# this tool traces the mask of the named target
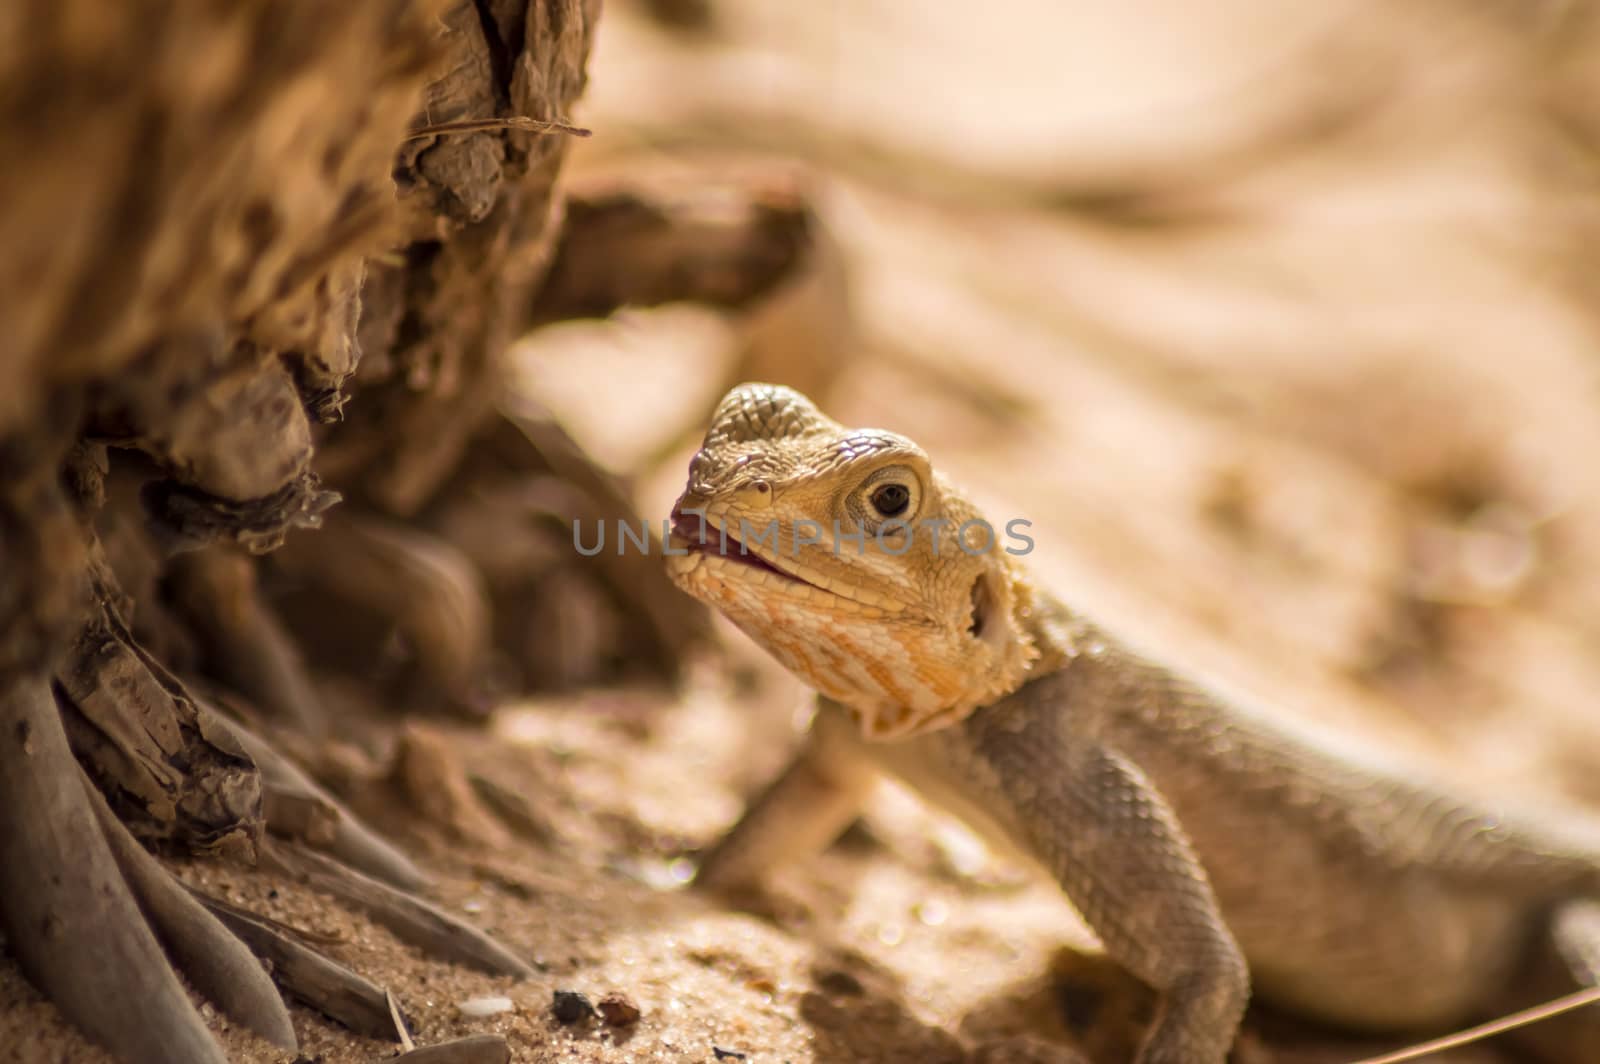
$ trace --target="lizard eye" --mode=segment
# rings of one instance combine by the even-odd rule
[[[894,518],[903,515],[908,509],[911,498],[910,489],[904,485],[896,482],[889,482],[876,487],[869,496],[870,503],[879,515],[886,518]]]
[[[880,528],[890,529],[897,523],[908,523],[916,517],[923,506],[924,482],[918,471],[908,465],[894,465],[879,468],[866,477],[854,490],[847,504],[850,513],[867,532],[877,533]]]

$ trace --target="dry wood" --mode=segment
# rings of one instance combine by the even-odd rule
[[[78,629],[84,596],[82,573],[88,557],[78,518],[69,502],[62,480],[75,481],[76,463],[64,462],[75,449],[68,426],[78,414],[77,403],[59,399],[38,411],[44,421],[35,433],[6,432],[6,399],[0,398],[0,541],[3,545],[4,579],[0,579],[0,684],[8,683],[14,676],[37,673],[41,662],[53,662]],[[0,359],[0,397],[8,395],[4,383],[4,362]],[[4,293],[0,293],[0,321],[4,319]],[[97,484],[91,476],[88,491],[93,492]]]
[[[167,1064],[178,1060],[206,1064],[225,1064],[224,1056],[194,1009],[129,891],[89,803],[46,679],[17,682],[0,694],[0,913],[9,946],[32,981],[82,1030],[132,1064]]]
[[[261,847],[264,865],[293,876],[361,910],[394,933],[397,937],[441,959],[464,964],[492,974],[532,978],[535,969],[483,932],[446,913],[425,900],[361,874],[311,850],[289,844],[267,842]]]
[[[501,359],[511,339],[523,329],[531,291],[543,273],[561,215],[558,179],[569,137],[535,134],[513,128],[405,141],[394,166],[405,238],[413,242],[393,265],[373,266],[363,295],[361,400],[319,446],[319,469],[349,498],[388,515],[412,516],[449,483],[473,436],[493,417],[495,400],[505,387]],[[585,83],[584,69],[599,9],[594,0],[530,0],[518,3],[453,3],[441,19],[442,76],[430,86],[422,108],[424,125],[526,117],[547,122],[570,112]]]
[[[547,410],[527,396],[505,395],[499,399],[500,415],[475,438],[468,460],[458,469],[448,494],[435,504],[430,524],[443,529],[472,520],[462,512],[484,506],[483,500],[510,500],[524,513],[523,524],[554,534],[564,554],[570,558],[573,521],[591,530],[601,521],[613,529],[620,520],[637,529],[640,521],[625,486],[615,476],[597,467]],[[688,604],[666,578],[657,550],[602,551],[578,571],[587,579],[599,581],[616,608],[619,631],[613,652],[626,661],[616,664],[675,679],[682,663],[696,647],[706,645],[711,630],[709,614],[696,604]],[[514,579],[502,571],[491,587],[497,643],[515,660],[525,654],[531,640],[548,636],[548,625],[530,630],[542,617],[538,610],[539,580]],[[474,551],[474,563],[494,568],[494,546],[484,539],[456,537],[464,550]],[[659,541],[660,528],[649,531],[653,542]]]
[[[718,18],[714,0],[645,0],[641,7],[663,27],[673,31],[688,34],[705,34],[716,29]]]
[[[341,933],[327,933],[280,921],[261,913],[236,907],[207,894],[202,890],[185,882],[184,887],[205,907],[219,911],[226,910],[235,914],[245,916],[294,940],[308,945],[325,946],[335,946],[349,943],[348,937]]]
[[[735,310],[761,299],[793,275],[812,247],[817,220],[794,182],[775,178],[718,185],[704,180],[672,186],[609,186],[573,193],[567,203],[567,218],[548,274],[533,303],[536,321],[605,316],[624,306],[649,306],[687,300]]]
[[[219,547],[180,555],[171,562],[167,579],[171,595],[200,648],[203,667],[214,680],[239,693],[264,714],[313,738],[324,736],[328,730],[326,715],[292,635],[261,599],[255,563],[244,553]]]
[[[313,949],[273,923],[196,891],[198,900],[254,952],[270,964],[272,977],[289,995],[359,1034],[389,1041],[400,1041],[390,1014],[385,990]]]
[[[0,716],[22,730],[0,730],[0,915],[25,970],[74,1023],[136,1063],[221,1059],[163,956],[147,917],[203,993],[277,1043],[293,1044],[279,998],[229,932],[268,960],[286,991],[367,1035],[397,1037],[380,990],[271,924],[208,901],[198,910],[139,840],[244,857],[269,829],[345,861],[276,843],[264,852],[432,953],[498,973],[530,976],[532,968],[484,934],[401,889],[425,885],[422,872],[262,739],[198,704],[181,676],[234,693],[314,740],[332,732],[306,652],[352,631],[377,632],[377,652],[339,661],[371,694],[410,690],[422,701],[479,712],[499,622],[473,558],[440,536],[423,512],[450,493],[503,418],[503,351],[524,326],[563,215],[558,180],[568,137],[587,133],[562,121],[583,90],[597,0],[401,0],[386,4],[93,2],[22,5],[8,34],[29,47],[0,50],[0,138],[18,162],[0,172],[0,311],[11,340],[0,377]],[[622,631],[627,655],[670,672],[689,628],[661,573],[639,567],[581,587],[596,617],[565,675],[596,675],[600,644]],[[520,451],[507,480],[530,472],[581,480],[599,513],[631,518],[630,499],[574,447],[547,463],[516,429]],[[322,544],[291,536],[281,567],[256,561],[294,529],[316,527],[342,494]],[[281,611],[265,576],[300,579],[310,614]],[[372,681],[397,643],[411,655],[387,692]],[[458,811],[479,801],[458,765],[449,770]],[[108,807],[100,822],[80,780],[85,770]],[[546,589],[574,579],[566,556]],[[420,788],[428,759],[409,759]]]
[[[63,717],[75,752],[93,767],[94,776],[121,815],[133,815],[132,829],[143,837],[180,840],[195,849],[229,849],[247,852],[260,830],[260,776],[248,757],[227,732],[212,729],[181,684],[142,651],[118,614],[118,592],[108,569],[98,562],[94,565],[94,605],[56,679],[69,701]]]
[[[541,846],[547,846],[557,838],[556,833],[549,820],[534,802],[520,790],[480,773],[468,772],[469,782],[480,801],[519,835]]]
[[[509,1044],[502,1036],[490,1034],[479,1034],[456,1039],[446,1042],[417,1048],[387,1060],[402,1064],[508,1064],[511,1058]]]
[[[616,675],[618,660],[638,651],[636,640],[624,639],[624,618],[630,605],[595,578],[599,573],[574,566],[573,534],[557,500],[576,494],[571,486],[550,475],[533,475],[517,478],[509,477],[450,494],[433,515],[433,526],[465,552],[484,575],[493,606],[497,679],[510,689],[562,690]]]
[[[403,1054],[416,1048],[415,1044],[401,1010],[398,999],[389,991],[385,989],[385,999],[392,1023],[398,1036]]]
[[[1445,1036],[1390,1053],[1363,1059],[1353,1064],[1403,1064],[1486,1039],[1529,1025],[1541,1022],[1574,1010],[1600,1004],[1600,988],[1587,988],[1563,996],[1557,999]]]
[[[230,324],[240,324],[254,347],[274,353],[292,350],[308,381],[349,371],[335,336],[351,295],[348,283],[317,284],[317,275],[360,267],[358,254],[381,245],[381,215],[370,208],[392,200],[389,163],[418,103],[437,3],[323,5],[304,2],[274,5],[274,18],[264,20],[252,4],[170,6],[144,0],[108,7],[90,0],[68,0],[64,4],[20,6],[6,34],[30,45],[0,54],[0,142],[16,148],[20,162],[0,176],[0,243],[10,251],[0,269],[0,318],[12,324],[12,343],[0,432],[36,415],[56,381],[108,380],[139,358],[139,371],[119,376],[110,390],[153,397],[132,407],[159,414],[189,398],[170,389],[169,370],[216,366]],[[215,450],[217,464],[256,462],[245,452]],[[255,439],[256,455],[279,452],[280,439]],[[176,448],[185,457],[203,458],[204,440],[199,450]],[[305,91],[324,77],[331,91]],[[338,231],[336,243],[316,238]]]
[[[484,580],[460,549],[433,534],[382,516],[348,508],[334,513],[317,536],[294,539],[272,557],[271,565],[286,586],[301,589],[280,595],[280,610],[319,666],[371,681],[374,662],[389,662],[388,677],[380,689],[416,705],[444,704],[476,714],[487,663],[491,622]]]
[[[540,120],[514,116],[506,118],[467,120],[426,125],[407,133],[406,140],[456,133],[486,132],[506,129],[543,134],[563,134],[586,138],[592,135],[591,130],[565,122]]]
[[[217,918],[210,913],[135,840],[110,809],[98,791],[85,783],[85,790],[114,857],[127,882],[167,950],[197,990],[227,1014],[273,1044],[295,1053],[299,1045],[287,1009],[260,962]]]
[[[425,888],[429,877],[401,852],[370,830],[340,802],[262,738],[235,721],[225,719],[204,705],[201,710],[235,737],[259,767],[265,791],[264,812],[268,829],[274,833],[301,841],[398,888],[410,890]]]

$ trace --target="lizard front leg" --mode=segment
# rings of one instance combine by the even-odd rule
[[[968,726],[982,765],[969,767],[983,777],[982,789],[1004,809],[1007,833],[1051,872],[1114,960],[1159,993],[1158,1013],[1137,1058],[1137,1064],[1222,1064],[1234,1041],[1250,993],[1246,961],[1222,917],[1208,877],[1170,807],[1140,769],[1112,747],[1036,719],[1023,728]]]
[[[733,827],[702,860],[695,878],[696,886],[716,891],[728,892],[757,887],[766,876],[782,864],[819,853],[842,833],[861,809],[879,774],[869,761],[859,754],[857,744],[840,729],[839,714],[825,709],[816,718],[800,751],[783,771],[749,806]]]

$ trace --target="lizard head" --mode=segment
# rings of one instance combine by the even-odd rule
[[[1031,603],[1000,528],[988,525],[965,498],[932,470],[926,452],[905,437],[879,429],[849,429],[826,417],[803,394],[781,386],[751,383],[737,386],[720,401],[701,448],[690,462],[688,484],[674,508],[667,565],[677,586],[718,609],[802,680],[851,710],[868,739],[890,739],[944,726],[1019,687],[1037,652],[1022,623]]]

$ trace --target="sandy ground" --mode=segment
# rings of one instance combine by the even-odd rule
[[[741,791],[776,767],[796,690],[758,660],[731,670],[742,693],[733,695],[724,670],[709,673],[679,700],[640,694],[506,708],[492,733],[462,732],[455,739],[476,765],[537,795],[555,838],[546,845],[519,838],[495,846],[447,837],[401,810],[364,809],[440,877],[434,897],[532,959],[540,978],[518,984],[430,961],[325,896],[261,872],[197,862],[178,866],[182,876],[216,895],[312,933],[324,951],[397,993],[419,1045],[481,1031],[506,1035],[516,1061],[1082,1061],[1071,1045],[1097,1050],[1094,1060],[1123,1060],[1143,1004],[1129,986],[1094,961],[1092,940],[1054,890],[994,861],[956,825],[931,817],[908,795],[886,790],[864,823],[824,857],[786,877],[763,915],[734,912],[679,890],[694,845],[709,838],[736,813]],[[72,1035],[9,965],[0,971],[0,1061],[97,1062],[110,1059]],[[354,1036],[298,1006],[293,1012],[305,1058],[331,1064],[384,1060],[396,1047]],[[598,1021],[563,1027],[551,1015],[552,994],[625,995],[643,1014],[635,1026],[618,1030]],[[1379,1046],[1315,1036],[1274,1037],[1273,1046],[1299,1050],[1269,1057],[1255,1040],[1252,1061],[1345,1062]],[[294,1058],[265,1046],[205,1009],[234,1059],[260,1064],[289,1064]],[[509,1010],[487,1018],[462,1015],[464,1004],[503,995]],[[761,718],[767,742],[750,742],[752,715]],[[1448,1060],[1496,1060],[1462,1053]],[[1088,1023],[1074,1034],[1071,1016]]]
[[[728,4],[720,37],[700,43],[656,29],[620,0],[608,7],[584,120],[602,133],[577,156],[575,177],[781,164],[806,180],[836,246],[816,269],[848,278],[846,301],[802,290],[797,321],[823,337],[792,370],[825,379],[831,414],[912,434],[990,510],[1034,522],[1034,567],[1049,585],[1155,651],[1279,706],[1433,758],[1485,794],[1554,795],[1600,807],[1600,581],[1600,395],[1589,262],[1593,210],[1531,123],[1536,93],[1494,25],[1435,2],[1374,28],[1374,3],[1331,4],[1318,20],[1289,20],[1282,4],[1166,5],[1138,24],[1043,1],[1008,0],[980,19],[912,0],[853,5]],[[706,661],[683,691],[615,691],[504,707],[491,730],[449,733],[466,757],[535,800],[549,836],[451,836],[373,788],[351,799],[438,877],[437,899],[535,960],[540,978],[517,985],[429,961],[327,898],[260,872],[191,862],[180,873],[215,893],[332,940],[326,950],[397,993],[420,1043],[488,1030],[506,1035],[518,1061],[1119,1061],[1139,1020],[1139,998],[1094,960],[1092,940],[1054,890],[996,862],[959,829],[888,789],[840,845],[783,876],[766,913],[735,913],[681,889],[694,858],[780,764],[799,731],[806,694],[730,630],[725,658]],[[689,451],[640,469],[741,372],[751,324],[680,307],[546,330],[518,352],[522,378],[605,463],[636,475],[642,511],[664,514]],[[100,1061],[6,963],[0,963],[0,1061]],[[1238,1060],[1334,1064],[1381,1048],[1252,1014]],[[385,1059],[396,1047],[359,1039],[296,1007],[305,1056],[328,1064]],[[1362,115],[1315,151],[1258,151],[1265,134],[1308,112]],[[626,995],[643,1013],[633,1027],[555,1021],[552,994]],[[288,1062],[212,1016],[236,1060]],[[1515,1059],[1483,1046],[1434,1058],[1461,1064]],[[465,1002],[501,995],[511,1008],[486,1018],[462,1014]],[[1360,77],[1302,77],[1329,64]],[[1330,103],[1326,87],[1368,88]]]

